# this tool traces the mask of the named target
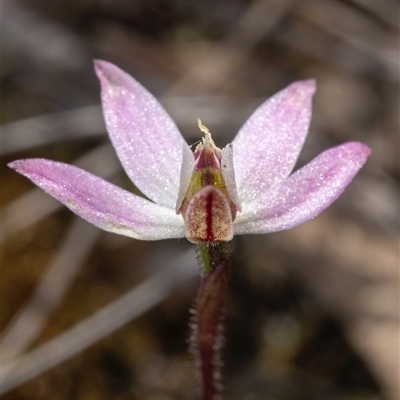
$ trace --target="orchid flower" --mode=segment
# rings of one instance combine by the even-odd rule
[[[203,400],[215,400],[220,398],[220,326],[230,269],[230,242],[235,234],[260,234],[288,229],[299,225],[315,217],[338,197],[365,162],[371,150],[362,143],[350,142],[327,150],[296,172],[292,172],[307,134],[311,117],[311,101],[316,88],[313,80],[295,82],[262,104],[246,122],[233,141],[222,150],[216,146],[208,129],[199,120],[198,125],[204,136],[193,152],[186,143],[172,120],[157,100],[129,75],[110,63],[103,61],[95,61],[95,70],[101,84],[103,112],[108,133],[120,160],[129,177],[148,199],[133,194],[83,170],[71,165],[43,159],[29,159],[13,161],[9,166],[25,176],[87,221],[105,230],[143,240],[154,240],[185,237],[198,245],[203,277],[197,296],[192,335],[193,346],[201,373]]]
[[[295,82],[263,103],[246,122],[233,141],[222,150],[215,145],[207,128],[199,122],[199,127],[206,135],[193,154],[175,124],[157,100],[131,76],[110,63],[96,60],[94,69],[100,81],[103,111],[108,133],[120,160],[129,177],[148,199],[133,194],[83,170],[71,165],[44,159],[27,159],[14,161],[8,165],[25,176],[87,221],[105,230],[137,239],[152,240],[187,237],[191,242],[208,241],[230,241],[235,234],[259,234],[279,231],[297,226],[315,217],[337,198],[365,162],[371,150],[362,143],[350,142],[327,150],[296,172],[292,172],[308,131],[311,117],[311,100],[316,88],[313,80]]]

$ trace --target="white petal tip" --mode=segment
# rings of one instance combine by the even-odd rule
[[[133,79],[128,74],[123,71],[118,67],[111,63],[103,60],[97,59],[93,61],[94,65],[94,69],[97,76],[101,84],[104,88],[106,85],[117,86],[122,86],[127,85],[128,81]]]
[[[314,79],[309,79],[307,80],[297,81],[289,85],[288,89],[292,89],[293,91],[298,93],[298,94],[310,96],[314,94],[316,91],[316,80]]]

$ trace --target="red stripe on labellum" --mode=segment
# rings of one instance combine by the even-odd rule
[[[212,210],[214,198],[213,192],[210,192],[206,198],[206,218],[207,234],[206,232],[207,237],[207,241],[214,241],[213,222],[213,214]]]

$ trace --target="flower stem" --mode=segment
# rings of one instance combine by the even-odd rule
[[[221,389],[220,369],[221,369],[220,351],[222,343],[221,331],[222,329],[221,321],[230,271],[230,243],[226,242],[203,242],[198,245],[200,258],[203,269],[203,275],[196,299],[196,308],[195,321],[193,333],[193,341],[198,359],[200,369],[203,400],[218,400]]]

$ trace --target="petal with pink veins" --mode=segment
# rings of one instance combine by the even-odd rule
[[[316,89],[315,80],[295,82],[279,92],[265,102],[257,109],[240,130],[233,142],[233,149],[234,165],[238,191],[242,204],[249,203],[255,200],[262,194],[268,191],[271,186],[287,177],[292,171],[302,147],[310,125],[312,106],[312,97]]]
[[[8,165],[18,172],[27,177],[34,183],[68,207],[75,213],[94,225],[108,231],[142,240],[155,240],[185,237],[182,217],[175,214],[174,210],[156,204],[122,189],[100,178],[74,166],[44,159],[26,159],[12,162]]]
[[[370,153],[370,149],[362,143],[354,142],[349,142],[328,150],[322,153],[312,161],[285,180],[270,196],[260,196],[259,200],[243,209],[243,213],[238,215],[235,221],[235,234],[260,234],[284,230],[295,227],[315,217],[332,203],[344,190],[365,162]]]
[[[101,84],[101,93],[103,110],[106,126],[111,140],[125,170],[132,181],[147,197],[159,204],[175,209],[178,193],[180,172],[182,160],[182,147],[186,144],[174,122],[154,96],[128,74],[112,64],[105,61],[95,60],[95,70]]]

